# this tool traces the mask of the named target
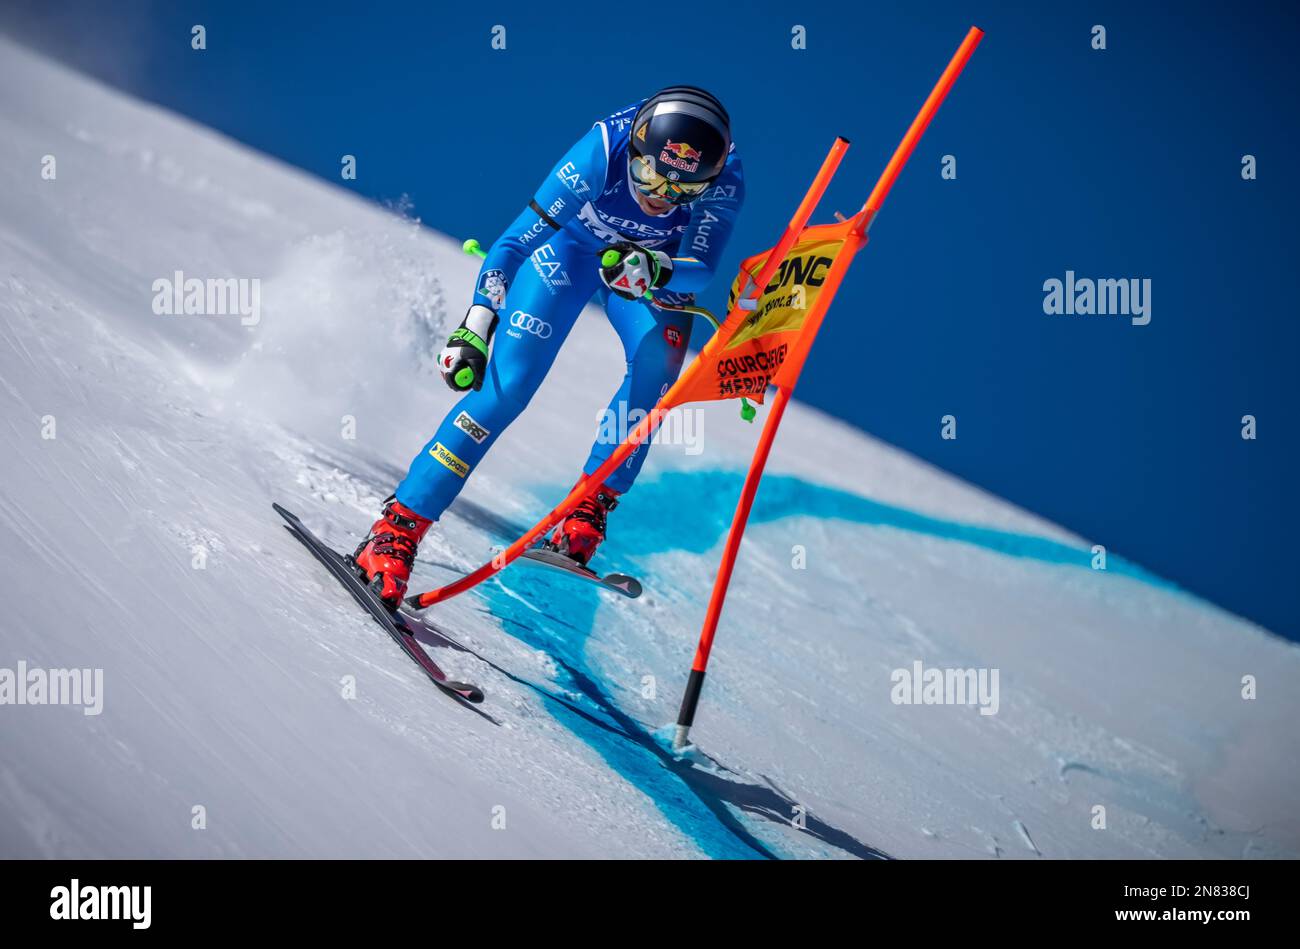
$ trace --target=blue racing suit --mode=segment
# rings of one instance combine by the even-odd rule
[[[611,294],[599,277],[599,251],[623,239],[670,254],[674,265],[669,285],[655,295],[669,302],[686,303],[712,280],[744,198],[742,165],[734,144],[721,174],[701,198],[656,217],[643,212],[631,192],[627,167],[629,130],[639,102],[599,122],[563,156],[537,190],[532,201],[491,247],[481,267],[473,301],[496,310],[500,319],[482,389],[468,391],[450,411],[396,489],[397,500],[421,516],[436,520],[459,493],[471,471],[532,398],[584,306],[597,295],[622,343],[628,370],[609,404],[610,418],[634,418],[651,409],[681,370],[690,336],[691,317]],[[629,489],[646,457],[645,444],[605,482],[617,493]],[[582,470],[591,474],[610,456],[620,440],[598,437]]]

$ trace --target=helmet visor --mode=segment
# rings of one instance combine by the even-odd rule
[[[713,183],[712,179],[698,182],[689,182],[675,181],[661,174],[656,170],[653,158],[645,155],[631,155],[629,161],[629,168],[632,182],[641,194],[667,201],[674,204],[683,204],[692,202],[702,195]]]

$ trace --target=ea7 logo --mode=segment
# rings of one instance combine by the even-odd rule
[[[590,187],[580,174],[573,162],[568,162],[557,170],[556,174],[576,196],[582,197],[590,192]]]
[[[548,339],[552,334],[551,324],[522,311],[517,310],[511,315],[510,322],[511,327],[518,329],[536,336],[540,339]]]
[[[704,202],[732,200],[736,198],[736,185],[717,185],[707,190],[701,197],[699,201]]]
[[[459,428],[477,443],[481,444],[490,436],[491,432],[479,424],[466,412],[462,411],[454,421],[454,425]]]
[[[563,269],[563,264],[556,257],[555,248],[548,242],[534,252],[531,256],[531,261],[535,270],[551,294],[555,296],[557,287],[567,287],[571,285],[571,278]]]
[[[556,252],[553,246],[548,242],[533,253],[532,258],[535,268],[544,279],[552,278],[556,272],[562,268],[562,263],[555,259]]]
[[[679,348],[682,344],[682,334],[678,327],[670,325],[665,327],[664,332],[664,338],[673,348]]]

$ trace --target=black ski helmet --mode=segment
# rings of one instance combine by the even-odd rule
[[[638,110],[633,120],[630,135],[630,149],[634,157],[644,157],[653,161],[656,172],[673,181],[692,183],[710,181],[723,170],[731,144],[730,120],[726,110],[717,98],[703,89],[686,84],[663,89],[647,100]]]

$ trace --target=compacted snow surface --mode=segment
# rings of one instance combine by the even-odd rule
[[[285,531],[269,505],[278,499],[336,547],[351,547],[454,399],[432,370],[432,357],[463,310],[475,267],[452,240],[158,109],[127,99],[0,39],[0,550],[0,669],[102,669],[102,713],[55,705],[0,705],[0,857],[1016,857],[1296,856],[1299,660],[1295,647],[1112,556],[1099,571],[1087,542],[797,403],[787,413],[742,551],[687,761],[669,757],[655,733],[674,720],[719,553],[758,426],[739,421],[736,402],[702,406],[702,452],[662,444],[612,520],[604,565],[640,575],[647,594],[632,602],[523,564],[427,615],[469,651],[430,646],[435,660],[488,693],[480,716],[441,695]],[[601,409],[623,371],[619,345],[601,314],[584,313],[547,384],[423,546],[414,587],[426,589],[476,565],[550,509],[577,476]],[[155,314],[153,283],[184,277],[259,279],[259,318]],[[998,670],[996,715],[969,705],[896,705],[892,672],[924,668]],[[1257,677],[1257,698],[1242,698],[1243,676]],[[45,155],[57,160],[55,179],[40,174]]]

